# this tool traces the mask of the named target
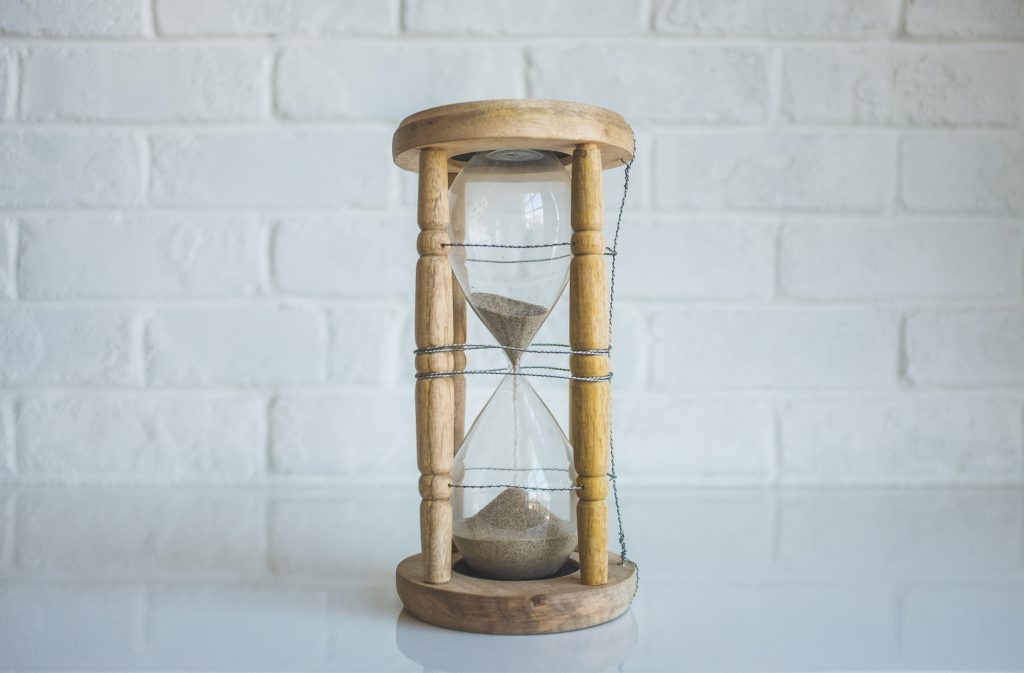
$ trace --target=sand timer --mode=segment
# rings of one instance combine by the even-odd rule
[[[403,120],[392,141],[396,164],[419,173],[416,309],[416,410],[422,552],[401,562],[396,573],[398,592],[410,614],[442,627],[489,633],[545,633],[571,630],[609,621],[626,610],[635,588],[635,569],[607,550],[607,511],[610,389],[601,171],[629,161],[633,147],[631,130],[619,115],[597,107],[557,101],[509,100],[456,104],[423,111]],[[569,283],[569,439],[529,382],[530,367],[522,364],[533,338]],[[466,355],[463,350],[467,303],[504,351],[509,365],[486,406],[463,437]]]

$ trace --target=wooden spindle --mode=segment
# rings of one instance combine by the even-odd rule
[[[573,158],[571,219],[573,231],[571,246],[573,256],[570,266],[570,345],[573,350],[607,349],[609,345],[609,321],[604,257],[601,152],[596,144],[584,143],[576,147]],[[579,496],[577,519],[582,584],[603,586],[608,580],[607,513],[610,385],[608,381],[572,381],[570,385],[570,425]],[[571,355],[570,368],[573,375],[583,377],[601,377],[609,374],[609,357],[605,355]]]
[[[431,584],[447,583],[451,577],[452,510],[450,500],[450,473],[453,456],[455,405],[453,380],[447,377],[416,380],[416,431],[417,461],[420,472],[419,488],[422,499],[420,511],[421,541],[425,581]],[[418,348],[451,344],[453,340],[453,303],[452,274],[445,245],[448,241],[448,177],[446,152],[428,147],[420,152],[418,221],[421,231],[417,240],[418,258],[416,273],[415,339]],[[417,373],[452,371],[454,364],[453,353],[446,352],[416,355]]]

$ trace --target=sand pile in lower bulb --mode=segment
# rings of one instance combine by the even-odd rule
[[[525,489],[507,488],[475,515],[454,524],[453,538],[460,552],[471,567],[481,573],[497,579],[510,580],[538,579],[552,575],[562,566],[576,546],[577,538],[575,527],[571,523],[553,515],[547,507],[531,499]]]
[[[546,319],[549,310],[542,306],[491,293],[473,292],[471,296],[471,302],[481,320],[488,328],[500,345],[522,349],[528,348],[534,337]],[[518,365],[521,353],[514,351],[506,351],[513,366]]]

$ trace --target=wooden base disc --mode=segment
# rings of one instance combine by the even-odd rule
[[[522,635],[566,632],[604,623],[624,614],[636,590],[636,570],[631,564],[619,565],[620,556],[609,552],[608,583],[600,586],[585,586],[580,581],[577,552],[571,555],[569,563],[575,564],[575,571],[562,576],[541,580],[511,581],[484,579],[459,572],[461,554],[453,553],[452,581],[444,584],[429,584],[425,582],[421,554],[408,557],[399,564],[396,571],[396,582],[398,593],[407,611],[422,621],[449,629],[498,635]]]

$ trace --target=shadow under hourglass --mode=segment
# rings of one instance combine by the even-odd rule
[[[525,673],[555,673],[616,671],[632,655],[638,640],[638,626],[632,610],[605,624],[570,632],[542,635],[512,636],[493,636],[449,630],[424,623],[403,610],[399,615],[396,624],[396,643],[402,654],[423,667],[424,672],[451,673],[483,673],[503,671],[515,671]]]

